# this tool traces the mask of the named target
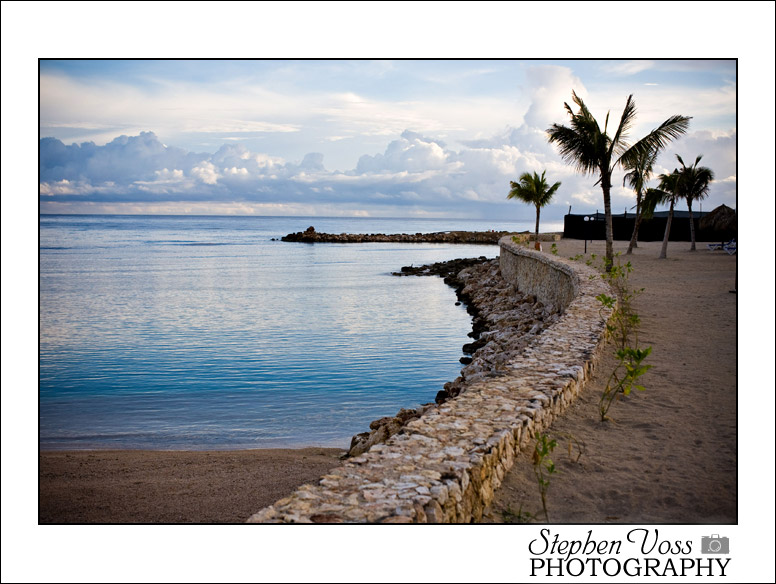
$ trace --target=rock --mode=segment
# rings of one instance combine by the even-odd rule
[[[413,523],[412,517],[396,515],[395,516],[391,516],[384,518],[379,521],[381,523],[397,523],[406,524]]]
[[[343,518],[337,515],[330,513],[326,514],[316,514],[311,516],[310,519],[313,523],[343,523]]]
[[[510,232],[476,232],[458,231],[431,233],[399,234],[337,234],[319,233],[311,226],[306,231],[289,234],[283,237],[281,241],[302,242],[326,242],[349,243],[378,242],[433,243],[489,244],[498,245],[498,240]]]
[[[370,423],[370,426],[369,426],[371,430],[375,430],[379,428],[379,427],[388,423],[395,419],[392,417],[384,417]]]
[[[420,412],[416,410],[401,409],[397,414],[396,418],[400,420],[402,424],[407,424],[405,423],[420,416]]]
[[[370,428],[371,432],[361,433],[356,435],[352,438],[350,448],[347,454],[349,458],[355,457],[366,452],[374,445],[384,442],[390,437],[400,432],[406,424],[410,421],[418,418],[427,408],[422,407],[417,410],[407,409],[401,409],[395,417],[383,417],[370,423]]]
[[[357,454],[350,454],[358,444],[365,443],[371,433],[367,432],[355,435],[352,437],[349,452],[350,456],[357,456]]]

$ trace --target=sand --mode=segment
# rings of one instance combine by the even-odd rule
[[[697,252],[689,252],[689,243],[670,243],[667,260],[657,260],[661,242],[644,243],[628,258],[634,265],[631,282],[646,289],[634,305],[642,320],[640,344],[654,347],[649,361],[654,367],[642,379],[646,389],[614,404],[609,412],[614,422],[600,423],[597,411],[598,397],[614,364],[612,357],[600,362],[595,378],[571,408],[548,431],[561,442],[553,457],[560,472],[552,477],[548,498],[549,520],[555,523],[735,523],[737,519],[736,434],[736,294],[729,293],[735,286],[736,257],[723,252],[711,252],[701,243]],[[305,483],[315,481],[338,463],[339,450],[317,448],[300,450],[262,450],[207,452],[118,451],[44,452],[40,454],[39,523],[238,523]],[[519,508],[544,518],[529,453],[522,453],[500,489],[485,521],[514,522]],[[583,241],[565,240],[558,243],[560,256],[567,257],[583,252]],[[584,445],[584,452],[576,463],[565,452],[568,434]],[[604,254],[604,242],[587,243],[589,253]],[[615,241],[615,251],[624,251],[627,243]]]
[[[615,421],[601,423],[597,402],[616,361],[611,355],[602,360],[590,385],[570,408],[548,430],[560,442],[552,457],[560,472],[552,477],[547,497],[550,523],[737,523],[737,362],[736,295],[736,258],[722,251],[712,252],[700,243],[696,252],[689,252],[689,243],[671,242],[666,260],[657,259],[662,242],[641,243],[631,256],[620,256],[634,265],[630,282],[645,289],[634,304],[642,320],[639,336],[640,346],[654,349],[647,362],[654,366],[641,379],[646,389],[614,403],[608,413]],[[495,522],[519,522],[518,512],[522,509],[545,521],[530,451],[522,453],[497,493],[487,520]],[[569,257],[583,251],[583,241],[566,240],[559,243],[560,256]],[[569,435],[584,444],[584,452],[577,463],[568,454]],[[604,254],[603,242],[592,244],[592,253]],[[615,241],[615,251],[626,251],[627,243]]]
[[[300,485],[315,481],[340,462],[339,457],[344,451],[336,449],[306,448],[302,449],[263,449],[235,451],[146,451],[132,450],[45,452],[40,453],[40,488],[39,523],[243,523],[255,512],[288,494]]]

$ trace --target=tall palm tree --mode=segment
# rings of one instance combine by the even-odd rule
[[[510,181],[511,188],[507,198],[510,199],[517,199],[526,203],[534,204],[536,208],[536,225],[535,227],[537,247],[538,249],[539,234],[540,212],[541,207],[545,206],[549,203],[561,184],[560,182],[556,182],[550,188],[545,179],[545,170],[540,177],[535,171],[532,176],[529,172],[523,173],[519,178],[519,182]]]
[[[696,251],[695,234],[692,211],[692,204],[694,200],[702,200],[708,196],[709,188],[710,183],[714,180],[714,174],[712,170],[706,167],[699,167],[698,164],[704,155],[699,155],[692,166],[687,167],[680,156],[676,156],[682,166],[680,171],[681,181],[680,194],[687,201],[689,214],[691,241],[691,246],[690,251]]]
[[[653,167],[658,156],[659,150],[649,151],[644,150],[635,160],[623,166],[629,171],[625,176],[623,182],[623,187],[627,183],[636,193],[636,218],[632,235],[626,254],[632,254],[633,248],[637,248],[638,232],[643,219],[642,204],[646,189],[646,185],[649,181],[653,171]]]
[[[572,91],[573,102],[580,108],[575,114],[568,104],[564,105],[571,119],[569,127],[554,123],[547,131],[550,143],[556,143],[559,147],[560,153],[566,162],[575,166],[578,171],[591,174],[598,174],[603,193],[606,224],[606,248],[607,270],[611,267],[613,260],[613,236],[610,193],[612,172],[620,164],[630,165],[645,152],[655,151],[664,148],[671,140],[684,134],[688,130],[690,117],[676,115],[667,119],[657,128],[631,146],[627,142],[627,133],[634,121],[636,108],[633,96],[629,95],[619,123],[613,136],[609,136],[608,131],[609,114],[607,113],[603,131],[582,100]]]
[[[667,248],[671,227],[673,217],[674,207],[677,201],[681,198],[680,189],[681,174],[676,168],[672,173],[659,175],[660,182],[658,189],[648,189],[645,204],[646,216],[651,216],[656,205],[668,203],[670,206],[659,259],[665,259],[667,256]]]

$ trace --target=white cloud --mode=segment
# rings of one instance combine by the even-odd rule
[[[115,138],[103,146],[87,143],[67,146],[55,139],[41,139],[41,197],[50,203],[66,203],[72,195],[112,205],[116,201],[187,205],[198,200],[221,205],[231,201],[254,205],[284,205],[301,200],[319,210],[327,206],[376,214],[398,209],[443,216],[453,208],[464,215],[501,217],[506,213],[518,215],[532,211],[506,199],[510,182],[524,172],[547,172],[547,180],[563,182],[554,203],[542,212],[543,217],[559,219],[570,204],[602,208],[600,187],[595,185],[597,177],[581,175],[561,160],[554,147],[547,142],[546,129],[553,123],[568,123],[563,103],[570,102],[573,88],[585,101],[602,124],[608,107],[618,122],[626,97],[604,86],[591,93],[569,67],[542,65],[527,68],[526,83],[514,103],[524,103],[523,110],[513,109],[508,117],[520,125],[504,124],[503,100],[450,98],[431,102],[381,101],[368,98],[355,91],[291,97],[288,102],[264,109],[262,99],[281,102],[285,96],[246,86],[241,94],[220,101],[200,88],[193,92],[196,99],[179,99],[184,113],[167,111],[172,117],[193,115],[191,127],[240,133],[276,129],[278,135],[307,135],[309,124],[323,129],[316,146],[344,144],[351,150],[361,148],[361,155],[347,171],[327,170],[322,152],[309,152],[288,158],[255,148],[255,143],[225,135],[218,150],[211,155],[166,146],[151,132]],[[692,160],[699,153],[718,176],[735,177],[735,131],[712,123],[714,130],[698,128],[672,145],[659,159],[658,168],[669,172],[675,164],[675,153]],[[637,138],[675,112],[670,104],[688,106],[667,100],[664,87],[646,87],[644,98],[636,97],[645,130],[633,129]],[[696,94],[700,115],[718,116],[734,110],[735,89],[727,86]],[[735,206],[735,180],[716,180],[710,199]],[[634,194],[622,185],[622,172],[618,170],[613,177],[613,204],[617,207],[631,206]],[[216,102],[231,113],[201,125],[199,121]],[[181,87],[170,84],[169,92],[149,99],[156,105],[177,103],[170,96]],[[246,96],[257,97],[250,117],[239,115]],[[377,140],[369,151],[370,136],[391,136],[388,141]],[[467,131],[469,111],[477,131]],[[205,104],[189,105],[202,97]]]
[[[191,174],[205,184],[212,185],[216,184],[220,176],[215,166],[212,162],[204,161],[192,169]]]
[[[544,131],[565,115],[564,102],[571,103],[572,89],[585,100],[588,92],[581,80],[573,74],[571,70],[566,67],[548,65],[528,68],[527,75],[530,88],[531,104],[523,119],[527,128],[538,129]]]
[[[405,130],[398,140],[391,141],[384,154],[364,155],[359,159],[356,172],[360,174],[385,171],[404,172],[419,172],[443,168],[448,162],[448,154],[439,142],[425,138],[419,134]]]
[[[615,62],[605,65],[604,70],[611,74],[629,76],[648,70],[655,68],[655,61],[649,60],[634,60],[630,61]]]

